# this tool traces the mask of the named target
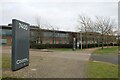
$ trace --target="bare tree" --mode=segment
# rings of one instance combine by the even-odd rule
[[[79,17],[78,22],[80,26],[79,25],[78,29],[85,34],[86,48],[88,48],[88,32],[91,32],[93,29],[93,23],[91,19],[92,18],[86,17],[88,16],[83,16],[79,15]]]
[[[99,40],[98,42],[99,36],[97,33],[97,30],[96,23],[90,19],[88,26],[88,32],[92,33],[91,34],[91,38],[93,39],[91,39],[94,43],[93,42],[95,48],[95,42],[97,41],[99,47]]]
[[[49,24],[50,28],[49,26],[49,29],[52,30],[52,36],[51,36],[53,39],[53,44],[57,44],[55,43],[56,39],[56,35],[57,35],[56,31],[59,30],[59,27]]]
[[[114,45],[117,41],[117,38],[118,34],[117,36],[118,31],[116,30],[114,30],[110,32],[111,38],[112,39],[110,39],[114,47]]]
[[[42,31],[43,27],[41,23],[41,17],[38,17],[38,15],[35,19],[37,26],[36,24],[35,34],[36,32],[35,37],[36,44],[42,44]]]
[[[114,26],[114,21],[109,18],[103,17],[96,17],[96,26],[98,30],[97,31],[101,34],[102,42],[102,48],[103,50],[105,40],[104,39],[104,35],[108,35],[106,36],[110,37],[108,36],[112,30]]]
[[[90,33],[91,31],[92,35],[92,40],[94,43],[94,45],[96,40],[98,44],[98,47],[100,42],[101,40],[102,45],[102,50],[105,42],[107,43],[107,47],[110,42],[110,37],[109,37],[113,31],[113,27],[117,24],[115,24],[115,20],[110,19],[112,18],[102,17],[96,17],[96,21],[92,21],[90,17],[84,16],[79,15],[78,24],[79,22],[79,27],[77,27],[78,30],[84,32],[85,36],[86,46],[87,49],[88,45],[88,39],[91,39],[88,37],[88,33]],[[100,40],[98,39],[102,39]]]

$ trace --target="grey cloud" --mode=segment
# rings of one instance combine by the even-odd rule
[[[91,17],[96,16],[105,16],[115,18],[117,21],[117,3],[115,2],[83,2],[75,2],[72,0],[70,1],[72,2],[42,2],[36,3],[38,2],[31,3],[34,1],[32,0],[30,2],[30,3],[26,1],[27,2],[19,2],[3,3],[6,5],[2,5],[3,9],[2,10],[3,16],[2,14],[3,19],[1,23],[0,21],[0,24],[6,24],[10,23],[12,18],[16,18],[21,19],[30,23],[31,24],[36,24],[35,19],[36,16],[40,16],[43,21],[43,23],[47,22],[54,25],[61,26],[59,27],[63,30],[69,30],[67,29],[74,31],[77,24],[76,22],[77,20],[78,14],[86,14],[86,15]],[[76,1],[78,0],[74,0]]]

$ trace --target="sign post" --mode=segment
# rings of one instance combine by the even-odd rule
[[[79,50],[79,44],[81,43],[77,42],[77,47]]]
[[[29,65],[29,33],[30,29],[29,24],[15,19],[13,19],[12,22],[12,71],[15,71]]]
[[[76,47],[76,38],[73,38],[73,51],[75,51]]]

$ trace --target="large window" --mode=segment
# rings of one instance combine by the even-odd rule
[[[65,41],[64,39],[64,44],[68,44],[66,39]]]
[[[12,36],[12,30],[6,29],[2,29],[2,36]]]
[[[46,44],[50,44],[50,40],[48,38],[45,43]]]
[[[56,44],[56,40],[53,40],[53,44]]]
[[[57,37],[68,37],[68,34],[66,33],[57,33]]]
[[[7,39],[1,39],[0,41],[0,45],[1,43],[4,44],[2,45],[7,44]]]
[[[43,32],[43,36],[46,37],[68,37],[68,33],[64,33],[52,32]]]
[[[52,34],[54,33],[50,32],[43,32],[43,36],[46,37],[52,37]]]
[[[59,44],[62,44],[62,40],[59,40]]]
[[[86,41],[82,42],[85,44],[86,44]]]

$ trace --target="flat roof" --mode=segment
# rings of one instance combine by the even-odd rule
[[[56,30],[46,29],[42,29],[40,30],[47,31],[52,31],[53,33],[53,31],[57,32],[68,33],[77,33],[79,32],[67,31]],[[0,25],[0,28],[5,29],[12,29],[12,28],[11,24],[10,26],[6,25]],[[30,29],[32,30],[36,30],[40,28],[37,27],[32,25],[32,27],[30,24]]]

